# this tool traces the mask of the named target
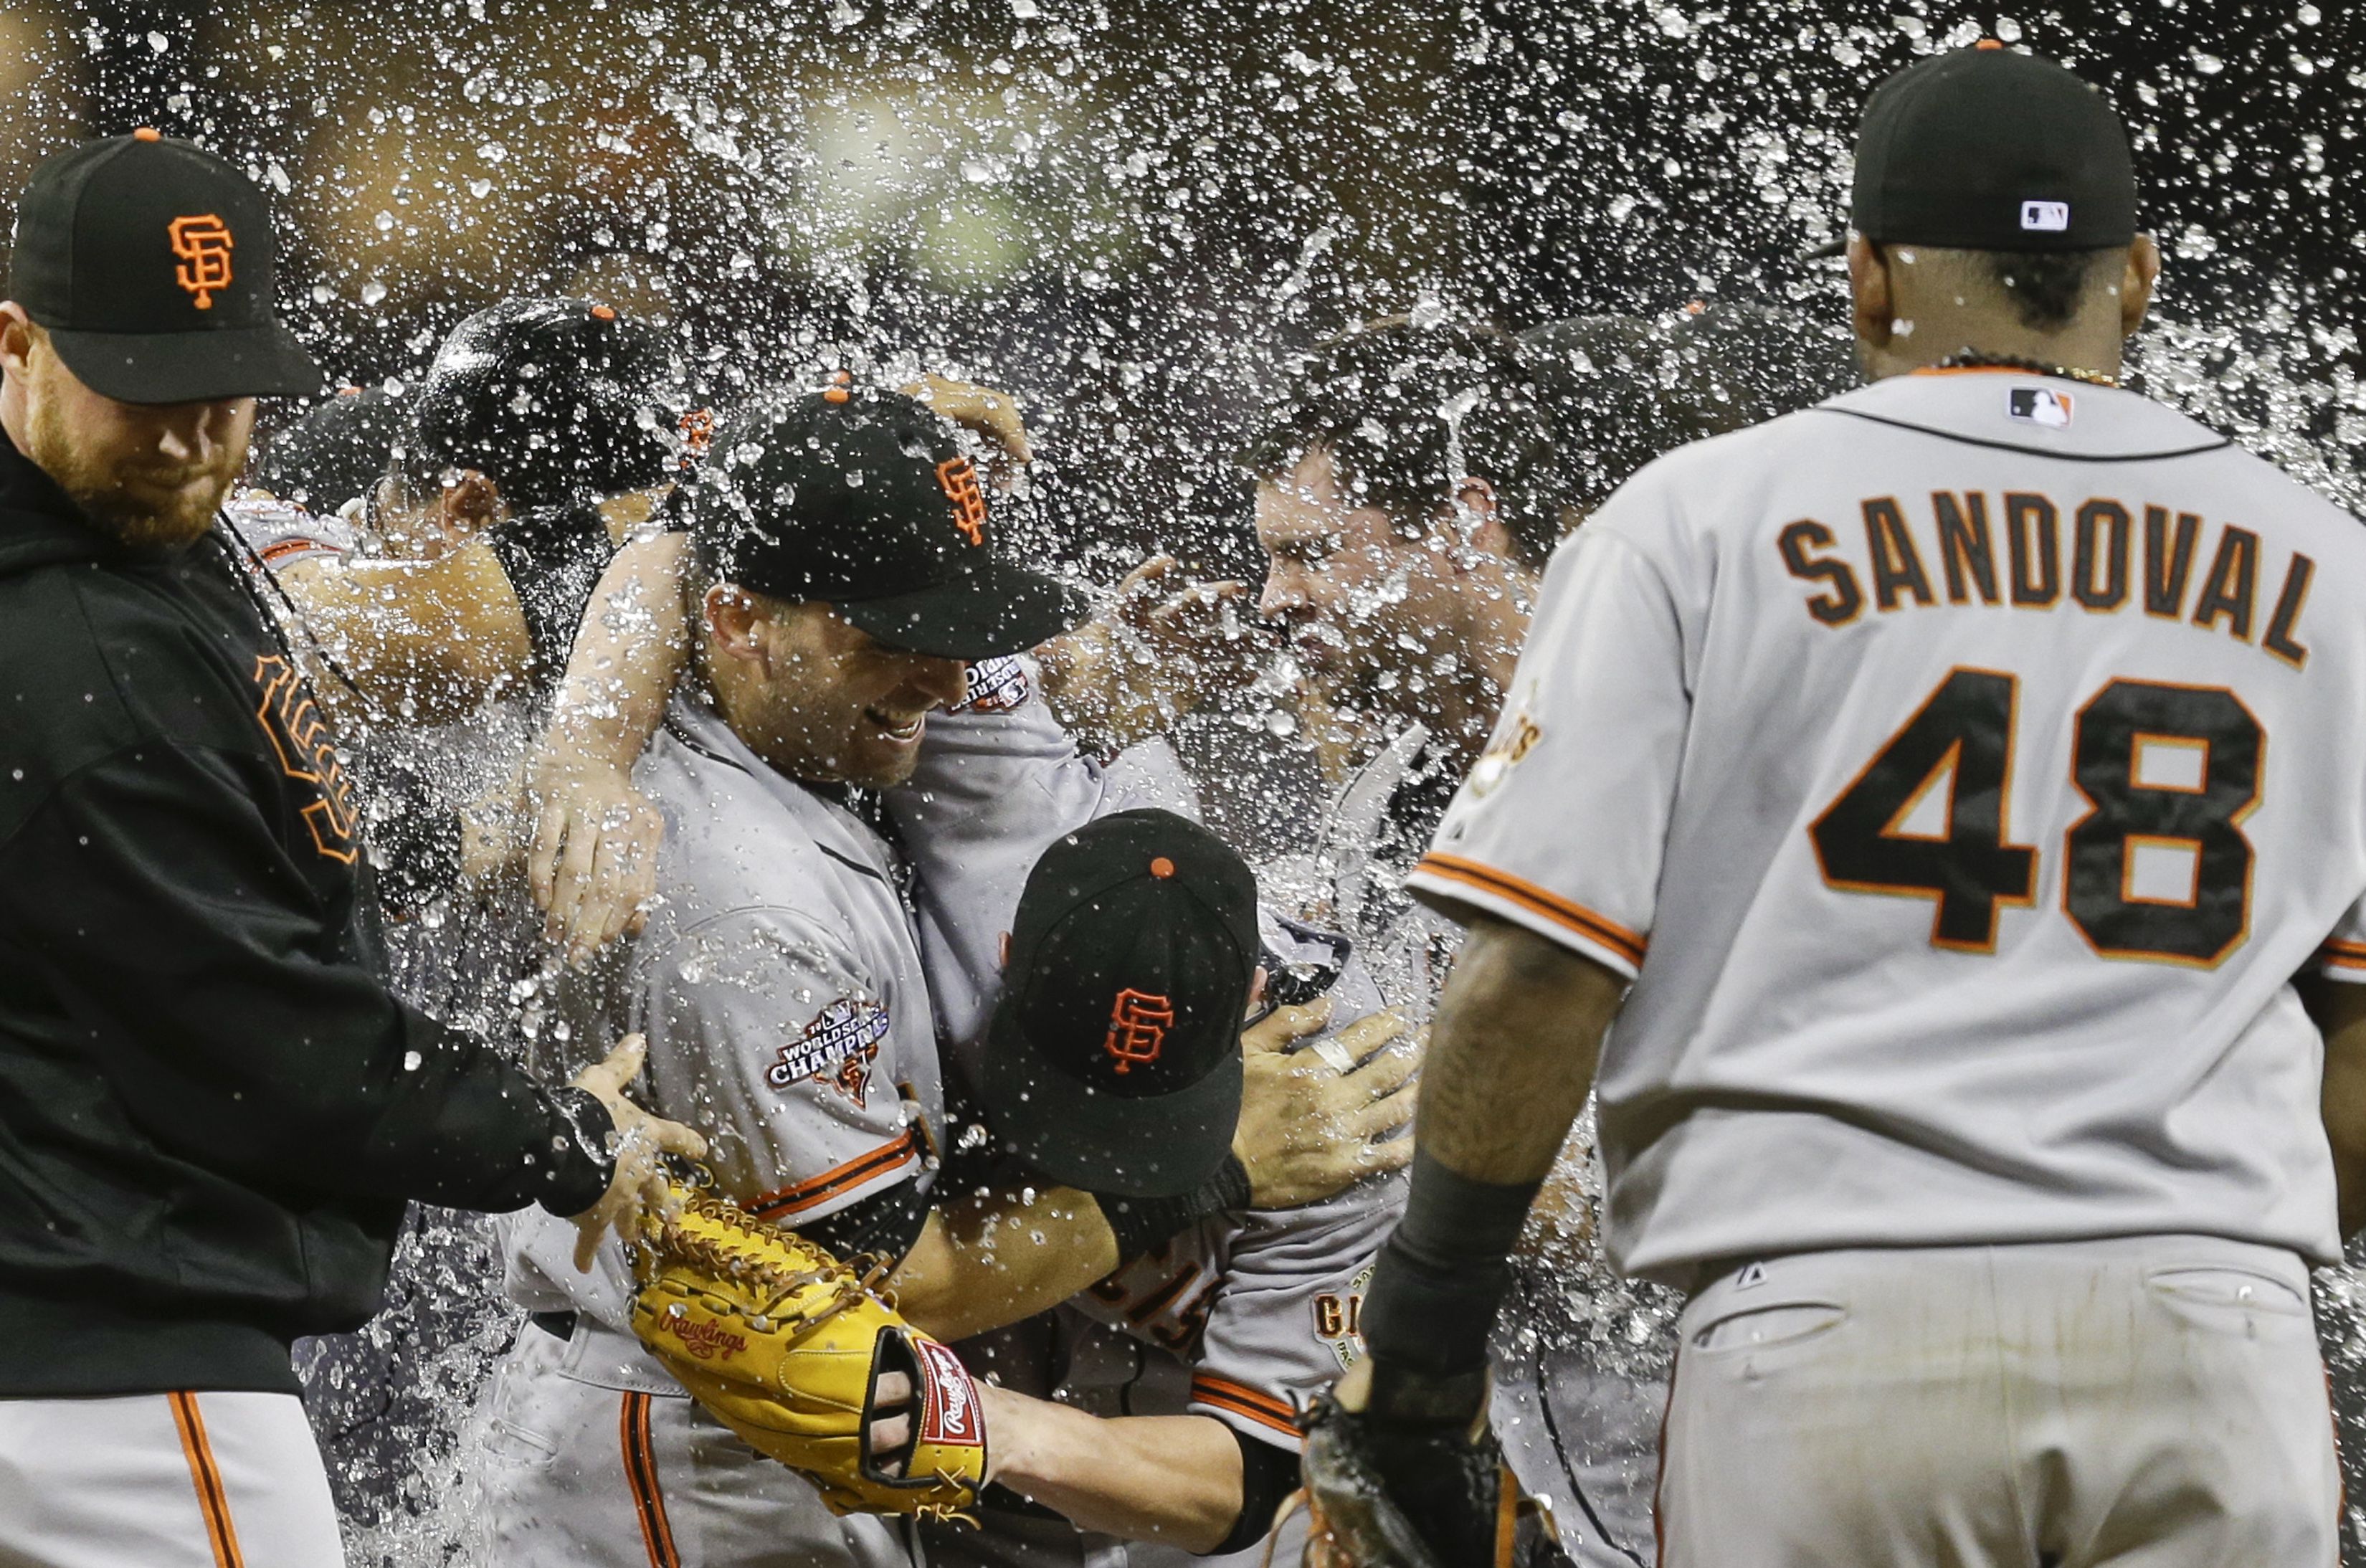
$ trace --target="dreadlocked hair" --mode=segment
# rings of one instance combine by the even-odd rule
[[[1319,447],[1331,453],[1343,486],[1358,502],[1387,511],[1404,537],[1420,538],[1436,527],[1464,478],[1476,477],[1490,484],[1516,559],[1532,570],[1542,570],[1560,534],[1554,446],[1533,383],[1511,338],[1489,324],[1425,325],[1401,316],[1369,321],[1323,342],[1290,365],[1285,388],[1265,409],[1242,459],[1256,477],[1269,479]]]

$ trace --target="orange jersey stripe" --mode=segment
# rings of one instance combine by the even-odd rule
[[[2366,968],[2366,944],[2338,941],[2327,941],[2320,950],[2320,957],[2326,964],[2347,968]]]
[[[1598,913],[1506,873],[1460,857],[1432,853],[1424,857],[1415,867],[1416,874],[1425,873],[1500,897],[1590,939],[1639,967],[1648,947],[1648,938]]]
[[[312,539],[299,536],[281,539],[266,547],[258,553],[258,558],[266,564],[273,564],[290,556],[318,551],[330,551],[331,547]]]
[[[1194,1375],[1190,1390],[1190,1398],[1245,1416],[1296,1438],[1302,1435],[1295,1418],[1296,1411],[1287,1404],[1266,1392],[1205,1372]]]
[[[670,1532],[670,1521],[659,1483],[650,1432],[650,1394],[629,1392],[623,1396],[620,1416],[620,1438],[624,1468],[651,1568],[681,1568],[681,1559]]]
[[[175,1392],[167,1394],[204,1520],[216,1568],[243,1568],[243,1562],[218,1466],[211,1450],[194,1393]]]
[[[901,1137],[806,1180],[760,1196],[744,1207],[748,1213],[769,1220],[802,1213],[920,1157],[922,1150],[918,1134],[909,1130]]]

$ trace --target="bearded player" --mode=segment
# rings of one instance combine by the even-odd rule
[[[2122,123],[2100,96],[2059,66],[1989,45],[1930,60],[1885,84],[1865,112],[1848,253],[1860,355],[1876,385],[1764,426],[1687,448],[1643,470],[1558,552],[1496,736],[1411,882],[1471,928],[1439,1010],[1408,1215],[1384,1254],[1365,1311],[1370,1360],[1313,1420],[1308,1475],[1345,1556],[1368,1564],[1483,1562],[1498,1485],[1482,1430],[1486,1332],[1527,1207],[1597,1070],[1610,1254],[1624,1270],[1688,1289],[1665,1441],[1661,1561],[1679,1564],[2332,1564],[2339,1484],[2306,1278],[2366,1212],[2366,991],[2327,982],[2366,978],[2366,737],[2348,719],[2366,698],[2366,541],[2354,521],[2206,429],[2113,384],[2157,276]]]

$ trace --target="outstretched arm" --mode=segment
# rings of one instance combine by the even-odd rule
[[[682,593],[690,545],[686,535],[669,532],[633,541],[621,549],[603,573],[573,645],[545,735],[529,765],[525,784],[533,834],[526,867],[534,897],[547,918],[549,935],[566,944],[569,963],[580,963],[614,938],[639,930],[654,882],[662,820],[630,783],[631,771],[653,737],[689,656],[689,618]]]
[[[1082,1529],[1127,1540],[1163,1542],[1193,1553],[1207,1553],[1227,1540],[1243,1511],[1245,1494],[1242,1444],[1223,1423],[1204,1416],[1104,1417],[991,1385],[980,1385],[986,1417],[993,1480],[1065,1516]]]
[[[463,718],[520,679],[530,654],[524,616],[506,574],[489,546],[475,540],[430,561],[387,561],[320,557],[293,560],[275,573],[309,634],[335,662],[319,687],[342,721],[423,726]]]

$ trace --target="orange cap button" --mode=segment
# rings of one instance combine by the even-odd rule
[[[141,127],[134,130],[133,135],[136,141],[150,142],[161,141],[161,133],[157,129],[151,127]]]
[[[1171,860],[1164,856],[1157,856],[1151,861],[1149,868],[1152,877],[1159,879],[1171,878],[1175,874],[1176,867]]]
[[[1978,50],[1985,51],[2000,51],[2005,47],[2001,40],[1992,38],[1984,38],[1977,42],[1975,47]]]
[[[826,400],[834,404],[842,404],[851,400],[851,394],[845,388],[834,386],[825,389],[823,395]]]
[[[612,307],[603,304],[594,304],[590,309],[590,314],[598,320],[608,321],[615,319],[616,312]]]

